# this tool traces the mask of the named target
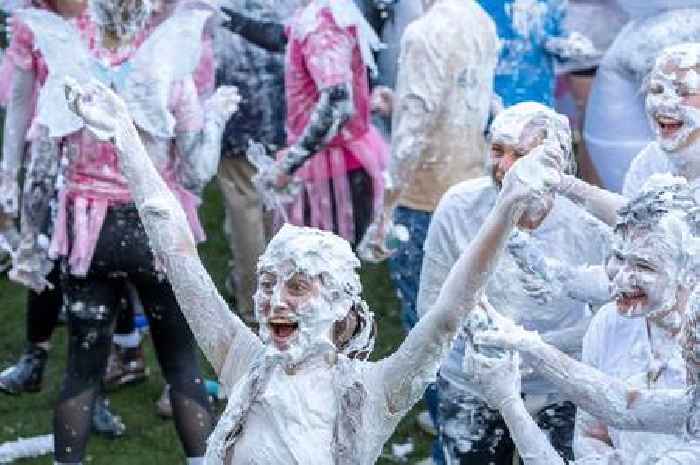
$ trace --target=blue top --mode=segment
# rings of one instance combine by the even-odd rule
[[[525,101],[534,101],[550,106],[554,105],[555,65],[555,57],[544,48],[548,38],[563,36],[563,22],[566,12],[566,0],[478,0],[482,6],[494,20],[502,47],[496,71],[494,90],[502,99],[506,107]]]

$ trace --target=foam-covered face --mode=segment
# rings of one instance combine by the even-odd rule
[[[676,306],[679,293],[682,288],[683,279],[680,266],[677,262],[678,252],[673,245],[669,243],[660,227],[656,227],[649,231],[619,232],[615,234],[612,249],[606,265],[606,270],[611,283],[611,296],[615,301],[619,314],[628,317],[650,317],[663,314]]]
[[[500,189],[505,175],[515,162],[526,155],[543,141],[543,135],[540,131],[523,129],[517,134],[495,130],[491,135],[490,153],[492,170],[491,175],[495,183]]]
[[[137,34],[144,29],[151,14],[152,8],[151,0],[89,0],[89,5],[93,19],[105,33],[111,34],[121,41],[126,41],[130,40]]]
[[[492,170],[491,175],[494,182],[500,190],[505,175],[517,160],[527,155],[532,150],[544,141],[544,133],[539,128],[526,125],[520,132],[517,140],[513,134],[503,131],[494,131],[491,136],[490,153]],[[542,196],[541,201],[527,209],[522,215],[518,222],[518,227],[528,230],[536,229],[544,220],[553,207],[554,197],[550,193]]]
[[[336,350],[333,340],[333,331],[335,322],[345,317],[351,307],[325,286],[321,277],[309,275],[303,272],[290,260],[285,260],[273,269],[262,270],[258,275],[258,287],[254,298],[256,315],[259,325],[259,334],[264,343],[285,355],[289,362],[298,362],[313,354],[324,353]]]
[[[700,138],[700,77],[697,63],[685,64],[670,56],[665,62],[659,63],[655,67],[650,76],[645,104],[647,116],[650,124],[656,135],[657,140],[662,149],[668,152],[676,152],[688,147]]]

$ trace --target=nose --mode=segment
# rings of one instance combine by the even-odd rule
[[[287,294],[285,290],[285,286],[282,284],[277,284],[274,289],[270,301],[272,314],[275,315],[286,314],[289,308],[289,305],[287,299]]]
[[[633,268],[627,265],[623,265],[620,269],[616,276],[616,280],[617,284],[621,287],[629,287],[636,286],[637,283],[636,274]]]

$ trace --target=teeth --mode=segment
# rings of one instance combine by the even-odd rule
[[[657,116],[656,119],[660,124],[669,125],[680,124],[681,122],[682,121],[673,118],[662,116]]]

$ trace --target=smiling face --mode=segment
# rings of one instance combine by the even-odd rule
[[[258,289],[254,298],[257,318],[260,325],[260,334],[264,342],[274,345],[279,351],[283,352],[300,343],[301,333],[313,328],[321,338],[331,341],[331,328],[336,319],[324,317],[325,312],[329,314],[328,305],[321,296],[321,280],[317,277],[311,277],[297,270],[291,261],[286,261],[274,270],[264,271],[259,274]]]
[[[662,52],[655,65],[649,77],[645,104],[647,116],[659,144],[668,153],[678,152],[690,146],[700,138],[700,77],[697,57],[700,50],[695,44],[689,44],[686,48],[680,47],[673,47]]]
[[[605,268],[611,283],[611,295],[615,302],[619,313],[624,316],[633,318],[644,317],[665,312],[676,306],[678,293],[682,288],[682,274],[677,260],[678,252],[673,245],[669,243],[662,232],[655,228],[650,231],[617,232],[611,253]]]
[[[258,287],[254,298],[256,317],[260,326],[259,335],[271,353],[281,355],[286,363],[295,364],[315,355],[338,351],[341,344],[344,349],[349,339],[344,330],[353,334],[358,322],[347,319],[351,309],[366,308],[360,297],[361,286],[359,276],[355,271],[359,261],[346,241],[331,233],[315,229],[285,225],[273,238],[258,263]],[[355,348],[355,344],[348,344],[349,350]]]

